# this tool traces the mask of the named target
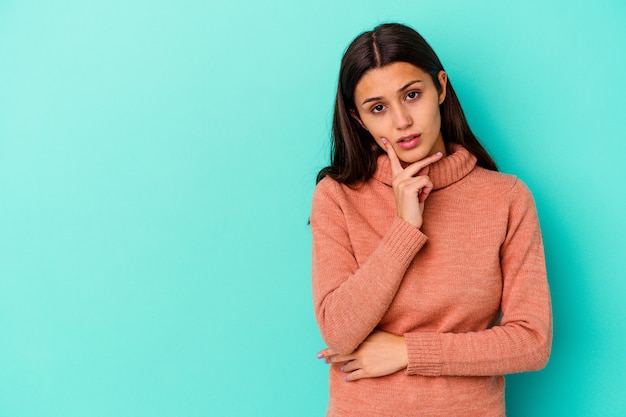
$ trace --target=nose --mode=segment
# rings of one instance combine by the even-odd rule
[[[412,125],[412,119],[408,110],[404,106],[400,105],[401,106],[397,106],[393,114],[394,121],[394,125],[398,130],[402,130]]]

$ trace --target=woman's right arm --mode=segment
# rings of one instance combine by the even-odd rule
[[[428,239],[420,230],[425,202],[432,188],[432,183],[427,175],[429,165],[442,157],[441,153],[427,157],[404,168],[391,145],[384,139],[390,163],[397,214],[386,234],[364,264],[358,266],[352,246],[359,246],[361,242],[351,241],[346,218],[342,204],[345,200],[340,185],[331,179],[325,179],[318,184],[314,193],[311,217],[311,226],[313,237],[313,263],[312,267],[313,291],[316,319],[324,340],[337,354],[350,354],[370,335],[384,315],[392,301],[410,263]]]
[[[341,205],[342,195],[339,184],[331,179],[321,181],[314,192],[311,216],[311,227],[313,238],[312,274],[313,292],[316,319],[324,340],[336,353],[347,354],[353,352],[376,327],[391,303],[411,261],[427,240],[426,236],[418,229],[397,215],[386,234],[366,262],[359,266],[353,250],[353,244],[358,246],[360,242],[351,242],[344,210]]]

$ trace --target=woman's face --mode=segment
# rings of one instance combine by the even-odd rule
[[[445,147],[441,132],[441,119],[439,106],[445,98],[447,75],[443,70],[439,72],[438,77],[441,87],[441,92],[438,91],[430,75],[417,67],[405,62],[395,62],[366,72],[356,85],[354,97],[356,110],[351,113],[373,137],[380,146],[385,149],[381,139],[386,138],[401,160],[409,164],[422,159],[437,152],[442,152],[445,156]]]

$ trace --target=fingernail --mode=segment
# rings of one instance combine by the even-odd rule
[[[343,365],[340,369],[343,373],[344,371],[344,367]]]
[[[347,381],[347,376],[344,376],[343,380],[344,378],[344,381]]]
[[[388,143],[388,141],[384,138],[383,138],[380,140],[384,143],[383,144],[387,145]]]
[[[437,152],[436,155],[436,156],[440,156],[443,154],[441,152]]]
[[[319,359],[321,359],[323,356],[321,352],[319,353],[315,356]]]
[[[327,365],[329,363],[329,359],[328,358],[324,358],[324,361]]]

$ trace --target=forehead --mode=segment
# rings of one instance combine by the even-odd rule
[[[419,80],[427,84],[432,82],[430,75],[421,69],[411,64],[403,62],[396,62],[384,66],[370,69],[364,74],[358,82],[355,89],[355,97],[374,96],[380,96],[385,95],[385,92],[395,92],[404,86],[409,82]]]

